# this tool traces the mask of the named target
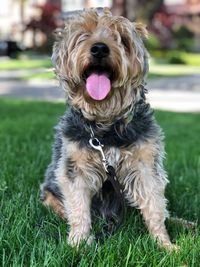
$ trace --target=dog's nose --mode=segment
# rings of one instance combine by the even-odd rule
[[[91,53],[93,57],[100,58],[107,57],[109,54],[109,48],[106,44],[102,43],[95,43],[91,48]]]

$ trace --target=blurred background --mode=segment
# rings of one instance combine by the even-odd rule
[[[101,7],[106,6],[110,7],[113,13],[117,15],[122,15],[128,18],[132,21],[140,21],[146,24],[149,32],[149,38],[145,43],[150,55],[150,70],[149,79],[147,87],[150,88],[149,98],[153,107],[170,110],[181,111],[200,111],[200,0],[155,0],[151,1],[145,0],[52,0],[1,0],[0,17],[0,80],[1,84],[0,93],[1,97],[31,98],[57,101],[64,98],[60,89],[55,90],[58,86],[54,80],[55,80],[50,59],[54,37],[52,33],[55,29],[64,26],[65,12],[90,7]]]

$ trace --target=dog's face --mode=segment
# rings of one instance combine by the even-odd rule
[[[100,119],[119,116],[130,106],[136,97],[138,89],[141,84],[148,69],[147,55],[141,39],[147,35],[146,29],[140,24],[132,23],[125,18],[113,16],[106,8],[102,14],[98,14],[96,10],[93,9],[79,13],[68,21],[62,33],[60,33],[60,40],[54,45],[53,58],[56,72],[71,104],[82,110],[83,113]]]

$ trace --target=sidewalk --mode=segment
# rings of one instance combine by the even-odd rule
[[[200,73],[195,75],[185,76],[180,77],[152,79],[147,82],[147,88],[149,92],[147,95],[147,99],[150,103],[153,108],[172,111],[183,112],[200,112]],[[59,86],[58,82],[54,80],[38,80],[24,81],[12,80],[19,76],[21,71],[1,71],[0,74],[0,97],[6,97],[26,99],[30,99],[50,101],[64,101],[64,93]],[[39,73],[42,70],[38,70]]]
[[[148,80],[147,87],[149,91],[147,98],[153,108],[172,111],[183,112],[200,112],[200,74],[193,75],[187,76],[182,76],[170,78],[163,78]]]

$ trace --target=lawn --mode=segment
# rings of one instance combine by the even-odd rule
[[[13,70],[26,69],[43,68],[48,68],[52,67],[52,63],[51,62],[50,57],[45,59],[41,57],[41,59],[17,59],[1,60],[0,63],[0,70]]]
[[[172,77],[190,75],[199,74],[200,72],[200,67],[198,66],[183,65],[169,64],[165,63],[159,64],[157,62],[153,61],[151,61],[149,69],[149,78],[169,77]]]
[[[56,76],[54,72],[52,71],[54,70],[46,70],[46,71],[39,73],[32,73],[25,75],[24,75],[18,79],[21,80],[27,80],[25,81],[29,80],[27,81],[32,80],[43,80],[56,79]]]
[[[91,247],[82,245],[78,251],[69,247],[66,241],[66,224],[49,210],[42,207],[39,200],[39,185],[42,181],[46,167],[50,160],[51,154],[51,146],[53,138],[53,127],[65,108],[63,104],[10,100],[0,100],[0,115],[1,119],[0,128],[0,175],[1,179],[0,188],[1,207],[0,220],[0,266],[11,267],[32,266],[36,267],[47,266],[66,266],[85,266],[97,266],[101,267],[108,266],[134,266],[187,267],[200,267],[200,241],[199,228],[194,231],[186,229],[169,221],[167,227],[173,240],[182,248],[178,253],[169,253],[159,248],[150,237],[137,210],[128,210],[126,221],[119,231],[113,236],[107,239],[101,244],[94,243]],[[166,144],[167,156],[166,165],[169,175],[170,183],[167,188],[166,194],[169,201],[169,210],[173,216],[179,216],[189,220],[195,221],[200,218],[200,143],[199,139],[200,125],[200,114],[182,114],[166,112],[156,112],[156,117],[166,133]]]
[[[187,75],[200,74],[200,55],[196,54],[182,52],[180,53],[181,57],[187,64],[169,64],[167,60],[168,57],[167,54],[160,55],[156,58],[152,58],[150,61],[150,65],[149,78],[170,77]],[[25,72],[16,77],[10,76],[10,79],[23,80],[42,80],[55,79],[55,74],[51,71],[52,65],[50,58],[38,59],[28,59],[20,59],[0,60],[0,71],[7,70],[25,70]],[[40,73],[34,71],[34,69],[41,69]]]

